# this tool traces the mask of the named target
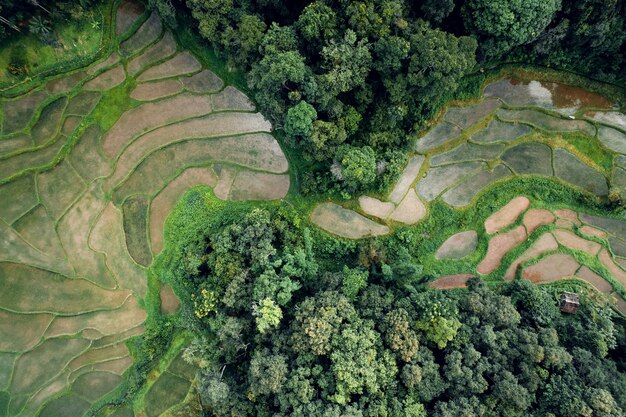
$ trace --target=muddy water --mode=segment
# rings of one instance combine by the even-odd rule
[[[565,114],[572,114],[580,109],[587,108],[608,109],[612,108],[612,103],[604,97],[600,95],[581,88],[554,82],[528,81],[513,78],[500,80],[487,86],[485,92],[485,97],[497,97],[501,99],[507,104],[513,106],[537,106],[560,111]]]

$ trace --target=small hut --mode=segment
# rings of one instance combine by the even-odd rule
[[[560,297],[560,308],[561,312],[571,314],[575,314],[580,304],[578,294],[569,292],[563,292]]]

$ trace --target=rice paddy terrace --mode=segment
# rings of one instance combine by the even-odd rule
[[[90,65],[43,81],[25,93],[1,99],[0,172],[0,416],[80,416],[117,387],[133,361],[126,341],[144,332],[147,268],[163,249],[165,220],[186,190],[199,185],[210,187],[218,200],[281,200],[290,188],[289,165],[266,120],[244,94],[218,77],[194,54],[181,48],[156,15],[132,0],[125,0],[113,14],[114,27],[109,53]],[[437,203],[459,213],[484,202],[485,194],[510,180],[548,177],[586,195],[604,198],[613,190],[626,189],[626,117],[601,96],[559,84],[504,79],[486,86],[482,100],[448,109],[425,135],[419,139],[404,172],[387,197],[362,196],[347,204],[321,203],[311,210],[311,223],[334,235],[352,239],[388,235],[395,227],[425,225]],[[585,281],[612,300],[620,311],[626,314],[626,224],[624,220],[573,207],[548,205],[521,189],[518,195],[501,203],[487,203],[490,215],[480,218],[480,227],[453,224],[454,232],[440,234],[436,223],[431,231],[429,261],[453,266],[457,273],[446,274],[429,284],[437,288],[462,288],[470,276],[525,278],[538,283],[573,278]],[[177,354],[141,394],[140,409],[120,408],[113,417],[168,415],[188,394],[195,372]],[[175,314],[180,303],[170,287],[159,288],[161,314]]]
[[[160,18],[132,1],[124,1],[116,12],[112,52],[90,66],[50,79],[23,95],[3,99],[0,150],[0,364],[0,416],[81,416],[98,400],[119,385],[132,360],[125,340],[142,333],[147,313],[143,307],[147,289],[146,269],[164,246],[163,230],[166,218],[184,192],[195,185],[211,186],[217,198],[225,200],[270,200],[284,198],[290,186],[287,160],[271,133],[271,126],[244,94],[225,83],[189,52],[180,49],[171,33],[163,29]],[[185,397],[195,374],[178,356],[146,393],[146,416],[158,416]],[[161,287],[161,310],[166,314],[176,311],[179,302],[169,287]],[[114,416],[134,415],[130,409],[120,409]]]
[[[585,281],[610,297],[620,311],[626,314],[626,302],[623,297],[626,284],[626,221],[564,207],[547,207],[545,203],[528,197],[532,190],[532,182],[525,183],[527,190],[503,206],[480,198],[489,189],[513,179],[551,178],[584,194],[605,199],[611,191],[622,191],[626,185],[626,115],[615,110],[613,104],[602,96],[562,84],[504,79],[487,85],[479,102],[448,108],[436,124],[415,142],[414,153],[399,180],[385,199],[363,196],[343,206],[332,202],[319,204],[311,214],[311,220],[321,228],[336,235],[353,239],[389,234],[394,226],[418,225],[428,220],[430,206],[441,203],[452,209],[462,212],[480,203],[492,208],[493,213],[476,230],[464,230],[444,236],[433,230],[429,231],[437,244],[428,257],[436,263],[458,264],[462,272],[443,277],[431,283],[435,288],[463,287],[470,276],[503,277],[508,280],[520,277],[537,282],[549,282],[566,278],[575,278]]]

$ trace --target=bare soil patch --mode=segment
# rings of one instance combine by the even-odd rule
[[[104,253],[106,257],[106,262],[109,269],[115,277],[118,284],[122,288],[131,289],[138,296],[145,297],[146,289],[146,283],[145,272],[132,259],[126,249],[126,245],[124,237],[124,233],[122,213],[110,202],[105,208],[93,229],[89,238],[90,246],[95,250]]]
[[[532,234],[536,229],[543,225],[552,224],[556,219],[554,215],[550,211],[543,209],[530,209],[524,214],[523,223],[526,228],[528,235]]]
[[[449,237],[439,248],[435,255],[436,259],[461,259],[475,251],[478,243],[478,237],[476,231],[471,230],[469,231],[459,232]]]
[[[359,239],[370,236],[378,236],[388,234],[390,229],[387,226],[379,224],[351,210],[346,209],[334,203],[324,203],[317,206],[310,215],[311,221],[321,228],[333,234],[351,239]]]
[[[214,111],[255,111],[255,106],[247,96],[232,86],[227,86],[224,90],[219,93],[212,96]]]
[[[46,89],[52,94],[56,94],[65,93],[69,91],[87,76],[84,71],[80,71],[70,75],[64,74],[64,76],[50,81],[46,84]]]
[[[151,16],[145,21],[135,34],[131,36],[128,40],[124,41],[119,47],[121,54],[127,56],[131,55],[141,50],[156,40],[162,32],[162,24],[157,12],[152,12]]]
[[[548,255],[537,263],[524,269],[521,276],[523,278],[535,283],[550,282],[569,277],[573,277],[580,266],[572,256],[568,254],[557,253],[557,254]]]
[[[396,204],[400,202],[407,192],[411,185],[415,180],[425,159],[425,157],[421,155],[415,155],[408,163],[389,196],[389,200]]]
[[[85,90],[100,91],[105,91],[111,89],[116,86],[121,84],[126,78],[126,74],[122,65],[118,65],[100,74],[93,79],[87,82],[83,87]]]
[[[72,165],[79,175],[88,183],[97,178],[104,177],[110,174],[112,170],[110,163],[107,160],[100,152],[100,139],[102,134],[97,125],[93,125],[86,129],[72,150],[69,159]]]
[[[133,0],[123,0],[121,4],[117,10],[116,17],[116,33],[118,36],[123,34],[128,31],[134,22],[140,17],[144,10],[143,4]]]
[[[58,236],[56,232],[54,222],[42,204],[37,206],[22,217],[12,226],[26,241],[37,249],[53,257],[60,258],[64,258],[65,254]]]
[[[611,293],[613,289],[610,283],[602,277],[587,267],[583,265],[576,273],[576,277],[577,277],[588,282],[592,285],[599,291],[603,293],[607,294]]]
[[[38,202],[36,187],[33,175],[28,175],[0,186],[0,218],[8,224],[11,224],[33,208]]]
[[[99,101],[101,97],[101,93],[96,91],[82,91],[70,99],[66,109],[65,113],[71,115],[78,115],[83,116],[89,114],[95,107]]]
[[[414,189],[410,189],[404,198],[390,216],[390,219],[399,222],[410,225],[415,224],[426,216],[427,210],[423,202],[418,197]]]
[[[37,179],[37,184],[41,201],[46,207],[54,219],[58,219],[70,206],[85,189],[85,185],[81,178],[68,162],[64,161],[51,170],[38,174]]]
[[[493,234],[508,227],[516,222],[516,221],[523,212],[529,208],[530,204],[530,200],[524,196],[520,196],[513,199],[503,207],[491,215],[485,220],[484,225],[485,229],[488,234]]]
[[[161,313],[166,315],[175,313],[180,307],[180,301],[170,286],[162,283],[160,290],[160,309]]]
[[[211,99],[207,96],[196,96],[185,94],[153,103],[147,103],[125,112],[112,128],[107,132],[102,141],[105,154],[111,158],[116,157],[124,147],[139,135],[155,128],[178,121],[207,114],[212,111]]]
[[[467,288],[467,281],[471,278],[475,276],[474,274],[464,273],[460,273],[462,274],[457,274],[444,276],[437,279],[428,283],[429,287],[442,290],[446,289],[463,288]]]
[[[366,196],[360,196],[359,199],[359,204],[362,211],[369,215],[377,217],[383,219],[387,218],[395,208],[394,204],[390,202],[384,202],[372,197]]]
[[[504,276],[504,280],[512,280],[515,278],[520,265],[529,260],[540,256],[548,252],[558,250],[558,244],[553,235],[549,233],[545,233],[538,238],[524,253],[513,262],[511,263]]]
[[[181,77],[180,79],[183,83],[186,89],[192,92],[202,94],[218,92],[223,87],[224,83],[217,75],[206,69],[190,77]]]
[[[12,101],[5,101],[3,104],[4,117],[3,122],[3,135],[11,133],[26,127],[37,109],[47,96],[47,94],[43,91],[35,91]]]
[[[198,60],[188,51],[183,51],[172,58],[162,63],[148,69],[137,78],[138,82],[142,82],[190,74],[199,71],[202,67]]]
[[[477,271],[482,274],[489,274],[499,267],[505,255],[512,249],[524,241],[527,237],[527,236],[524,226],[519,226],[505,233],[495,236],[490,240],[485,258],[480,263],[477,267]]]
[[[275,174],[244,170],[240,170],[237,174],[233,182],[230,193],[230,199],[236,201],[263,200],[275,200],[283,198],[288,192],[290,184],[290,179],[288,174]]]
[[[127,65],[127,70],[130,75],[134,76],[142,70],[152,65],[157,62],[172,56],[176,51],[176,44],[171,33],[170,32],[166,32],[161,40],[141,54],[129,61]]]
[[[139,84],[131,93],[131,98],[141,101],[150,101],[174,95],[179,93],[183,90],[183,86],[181,82],[177,80],[167,80],[158,82]]]
[[[553,233],[556,238],[560,244],[571,249],[585,252],[592,256],[596,255],[602,247],[599,243],[587,240],[582,238],[578,236],[572,232],[567,230],[557,229]]]
[[[95,65],[94,65],[87,70],[87,75],[92,75],[99,71],[99,70],[112,66],[116,64],[120,61],[120,57],[118,53],[114,53],[110,55],[107,59]]]
[[[46,329],[52,320],[53,316],[49,314],[31,314],[27,315],[8,312],[0,309],[0,350],[5,351],[20,352],[29,350],[35,346],[40,340]]]

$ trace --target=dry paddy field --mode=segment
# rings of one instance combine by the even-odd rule
[[[215,187],[216,197],[226,200],[274,200],[284,198],[289,188],[288,162],[271,132],[271,126],[243,93],[225,83],[188,51],[181,50],[156,13],[150,13],[138,2],[124,0],[114,14],[113,48],[90,66],[56,76],[21,96],[0,98],[0,293],[0,416],[80,416],[120,384],[124,372],[133,364],[125,341],[142,333],[147,314],[142,306],[147,290],[146,269],[164,246],[163,232],[168,215],[186,190],[199,185]],[[195,372],[177,358],[148,391],[145,410],[120,409],[114,415],[162,415],[186,397]],[[161,287],[162,314],[174,314],[180,304],[170,287]],[[124,94],[125,109],[108,109],[108,96]],[[111,111],[120,113],[116,120],[105,123],[99,118]]]

